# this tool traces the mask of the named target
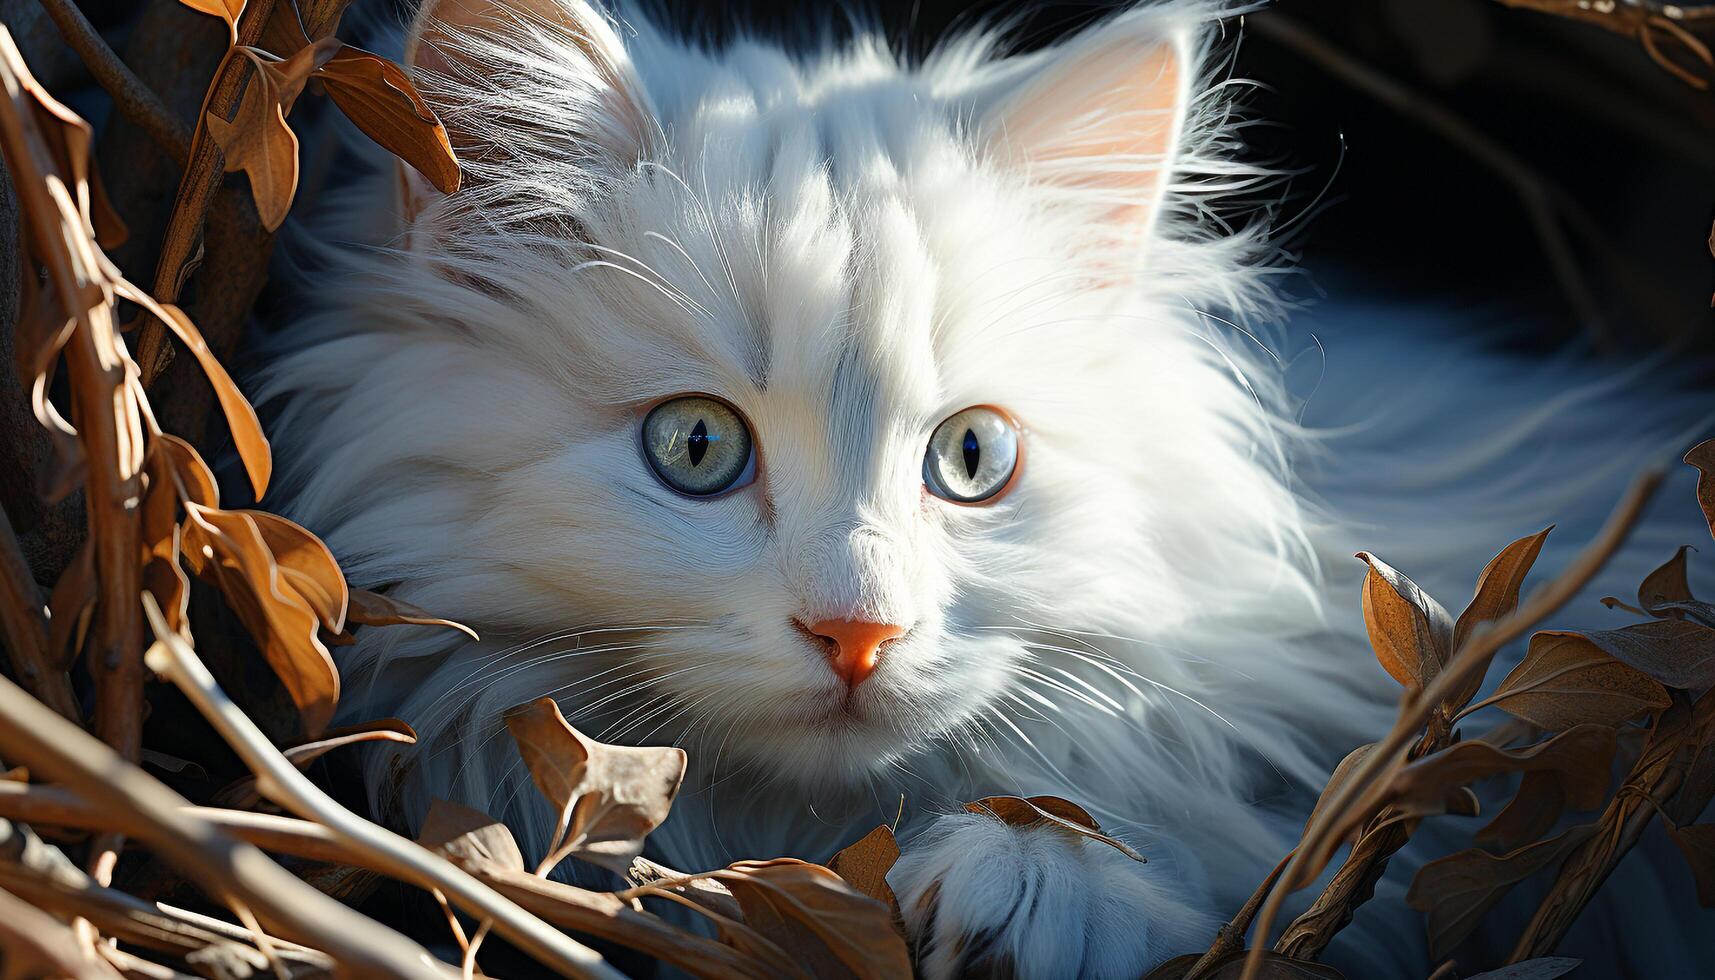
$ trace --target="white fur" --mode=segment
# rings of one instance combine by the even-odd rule
[[[479,628],[481,644],[429,629],[369,629],[341,657],[347,717],[399,714],[425,736],[420,746],[372,755],[376,806],[414,820],[437,795],[503,814],[528,850],[545,845],[547,820],[498,718],[508,706],[550,693],[594,737],[685,745],[694,766],[673,816],[650,843],[669,864],[704,869],[739,857],[824,856],[904,808],[907,854],[894,874],[932,977],[956,972],[960,936],[1018,965],[1020,976],[1135,976],[1150,962],[1199,947],[1291,843],[1331,760],[1386,728],[1393,692],[1362,646],[1349,553],[1366,546],[1460,595],[1502,535],[1533,531],[1543,494],[1506,511],[1410,510],[1489,523],[1437,529],[1438,564],[1416,567],[1375,542],[1401,539],[1396,521],[1357,532],[1365,504],[1408,498],[1349,478],[1422,463],[1429,441],[1395,443],[1385,463],[1339,466],[1342,451],[1387,443],[1301,427],[1284,372],[1266,346],[1228,321],[1263,323],[1275,312],[1266,228],[1219,221],[1221,200],[1266,180],[1234,162],[1229,86],[1218,81],[1219,6],[1169,2],[1126,13],[1055,49],[1009,59],[980,31],[910,67],[874,38],[805,57],[747,41],[714,52],[675,41],[636,19],[588,45],[576,31],[522,14],[459,41],[481,70],[424,77],[424,88],[463,140],[468,187],[447,200],[416,194],[408,226],[378,183],[349,198],[366,243],[330,252],[318,309],[283,333],[262,390],[283,407],[273,430],[285,468],[274,502],[324,536],[353,579]],[[1170,158],[1087,158],[1020,166],[997,122],[1031,80],[1101,51],[1174,49],[1184,69]],[[715,500],[686,500],[659,485],[638,452],[640,409],[682,391],[719,394],[745,413],[761,449],[754,486]],[[922,492],[924,441],[939,420],[971,404],[999,404],[1024,421],[1025,470],[1014,492],[992,508],[953,508]],[[1106,849],[952,813],[960,801],[1002,791],[1072,797],[1151,858],[1141,867]],[[842,715],[840,682],[790,622],[844,616],[909,625]],[[1367,977],[1424,971],[1415,921],[1399,914],[1353,926]],[[1495,403],[1516,419],[1545,387],[1536,380]],[[1335,475],[1317,484],[1342,517],[1333,522],[1294,469]],[[1446,389],[1419,404],[1470,405]],[[934,910],[915,903],[939,881]]]

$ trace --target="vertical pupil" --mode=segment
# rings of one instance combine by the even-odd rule
[[[963,437],[962,450],[963,458],[968,478],[974,479],[980,459],[981,448],[979,440],[973,430],[967,429]]]
[[[687,440],[688,454],[692,467],[698,466],[706,454],[709,441],[705,420],[699,419]]]

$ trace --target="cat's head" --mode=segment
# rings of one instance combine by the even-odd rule
[[[406,701],[494,709],[549,692],[598,734],[621,739],[706,738],[709,748],[805,780],[859,778],[942,739],[971,744],[1046,730],[1061,709],[1130,710],[1185,681],[1185,631],[1242,595],[1303,585],[1270,557],[1298,533],[1293,502],[1280,481],[1273,417],[1244,379],[1248,357],[1207,314],[1242,308],[1255,296],[1254,235],[1209,227],[1202,204],[1219,181],[1200,160],[1224,139],[1222,94],[1206,90],[1211,11],[1177,4],[1128,12],[1045,50],[1004,58],[976,35],[909,66],[876,40],[803,57],[747,41],[716,50],[685,46],[644,25],[621,26],[577,0],[442,0],[416,22],[408,55],[461,154],[467,185],[446,198],[401,169],[402,249],[367,262],[332,310],[294,336],[316,340],[276,369],[275,388],[333,396],[298,400],[284,424],[286,445],[302,462],[295,506],[366,583],[404,582],[406,597],[500,637],[479,652],[453,651]],[[491,660],[503,638],[538,641]]]

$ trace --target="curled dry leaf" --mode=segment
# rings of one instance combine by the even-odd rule
[[[1605,802],[1617,740],[1613,727],[1599,724],[1581,724],[1541,743],[1518,749],[1501,748],[1476,740],[1458,743],[1415,761],[1400,771],[1394,782],[1395,803],[1414,807],[1442,800],[1448,788],[1463,787],[1483,778],[1514,772],[1538,772],[1553,775],[1563,787],[1565,798],[1575,809],[1593,809]]]
[[[469,627],[453,621],[435,617],[430,613],[402,600],[362,589],[350,588],[347,618],[349,622],[364,625],[424,625],[445,627],[463,632],[473,640],[479,640],[478,634]]]
[[[86,540],[55,584],[49,599],[49,655],[61,669],[68,669],[81,651],[92,613],[98,590],[91,543]]]
[[[1616,630],[1598,631],[1544,631],[1552,635],[1578,637],[1615,659],[1640,671],[1670,688],[1701,691],[1715,685],[1715,630],[1689,621],[1668,619],[1642,623]]]
[[[221,18],[231,26],[235,27],[246,5],[246,0],[179,0],[183,5],[199,12]]]
[[[273,78],[266,71],[256,71],[242,94],[235,116],[230,122],[211,113],[204,119],[209,133],[221,149],[227,173],[243,171],[247,174],[258,215],[265,229],[275,231],[283,224],[294,198],[298,180],[298,139],[285,120],[286,108]]]
[[[195,357],[212,387],[221,406],[235,445],[257,498],[263,497],[271,477],[272,465],[270,448],[254,409],[224,369],[192,322],[176,305],[159,303],[146,293],[123,283],[119,291],[123,297],[141,305],[168,325],[181,342]],[[199,458],[195,461],[205,475],[208,469]],[[206,484],[212,488],[213,480],[209,478]],[[212,498],[205,506],[214,506]],[[181,464],[181,477],[186,468]]]
[[[900,856],[901,852],[892,830],[886,825],[880,825],[862,838],[838,852],[828,863],[828,867],[860,892],[888,906],[896,923],[900,923],[901,915],[897,898],[887,881],[887,875]]]
[[[686,768],[686,753],[677,747],[631,747],[603,744],[576,731],[564,718],[555,700],[545,697],[509,710],[504,718],[536,787],[560,813],[555,838],[538,872],[544,874],[567,856],[577,856],[623,875],[642,850],[645,837],[667,817]]]
[[[1686,559],[1691,546],[1681,546],[1672,558],[1646,576],[1639,586],[1638,597],[1640,608],[1650,610],[1661,603],[1688,601],[1694,599],[1689,586]]]
[[[1362,608],[1365,625],[1376,657],[1384,669],[1399,683],[1408,687],[1421,687],[1441,671],[1451,650],[1454,623],[1444,608],[1404,575],[1368,553],[1359,552],[1356,557],[1369,565],[1362,591]]]
[[[1485,914],[1516,884],[1535,873],[1559,862],[1573,849],[1597,831],[1595,823],[1576,826],[1551,839],[1538,842],[1500,856],[1472,848],[1425,864],[1420,868],[1406,896],[1407,904],[1428,916],[1427,926],[1432,958],[1442,959],[1475,929]]]
[[[398,718],[385,718],[327,730],[319,739],[299,744],[284,750],[283,754],[300,769],[336,748],[364,742],[387,741],[410,745],[417,743],[417,735],[411,726]]]
[[[1583,963],[1581,959],[1567,957],[1541,957],[1508,965],[1496,970],[1488,971],[1465,978],[1465,980],[1551,980],[1566,975]]]
[[[323,628],[336,633],[343,629],[347,613],[348,593],[343,573],[326,545],[308,530],[287,519],[261,511],[244,511],[256,525],[287,586],[293,590],[316,614]]]
[[[861,893],[827,868],[788,858],[765,861],[742,861],[712,875],[727,885],[743,912],[744,922],[793,957],[813,977],[855,977],[861,980],[888,980],[912,975],[911,961],[903,938],[895,931],[892,913],[886,906]]]
[[[1712,535],[1715,536],[1715,438],[1701,443],[1691,449],[1684,457],[1684,461],[1698,469],[1699,473],[1696,489],[1696,494],[1698,502]],[[1715,240],[1715,230],[1712,230],[1712,240]]]
[[[1263,951],[1260,968],[1254,976],[1263,980],[1344,980],[1343,974],[1334,968],[1325,964],[1294,959],[1272,951]],[[1198,975],[1200,980],[1239,980],[1244,974],[1247,952],[1241,950],[1221,958]],[[1143,980],[1182,980],[1201,958],[1202,954],[1189,954],[1176,957],[1162,964],[1148,974]]]
[[[399,66],[363,49],[345,46],[315,73],[323,83],[330,98],[363,133],[418,171],[441,192],[451,194],[460,187],[460,168],[444,127]]]
[[[419,844],[442,855],[473,874],[486,870],[523,871],[525,866],[524,858],[510,830],[501,822],[480,811],[441,799],[434,799],[417,838]]]
[[[314,604],[296,589],[293,577],[283,574],[253,512],[220,510],[187,502],[184,529],[184,554],[193,572],[215,584],[258,643],[264,655],[300,711],[305,729],[312,736],[320,734],[333,714],[339,696],[339,677],[330,656],[317,634],[322,621]]]
[[[1472,600],[1456,621],[1448,651],[1449,657],[1462,646],[1479,626],[1511,614],[1517,607],[1523,583],[1537,558],[1548,535],[1553,530],[1552,526],[1538,533],[1513,541],[1485,566],[1478,579]],[[1482,676],[1477,674],[1466,687],[1447,702],[1447,708],[1455,712],[1467,704],[1481,686]]]
[[[1024,798],[1009,796],[993,796],[965,804],[965,809],[972,813],[990,815],[1012,826],[1025,827],[1046,824],[1073,836],[1099,841],[1118,850],[1134,861],[1145,862],[1145,857],[1123,842],[1102,832],[1095,820],[1080,806],[1062,798],[1051,796]]]
[[[1641,714],[1660,712],[1671,702],[1661,684],[1635,668],[1621,662],[1582,635],[1568,632],[1542,631],[1532,636],[1525,659],[1507,676],[1487,702],[1546,730],[1563,730],[1586,721],[1617,726]]]
[[[1684,856],[1692,871],[1695,880],[1699,904],[1706,908],[1715,908],[1715,825],[1673,826],[1668,824],[1669,835]]]
[[[1516,792],[1504,808],[1487,824],[1476,833],[1474,841],[1487,849],[1504,851],[1515,849],[1541,837],[1552,829],[1568,806],[1565,785],[1556,773],[1543,771],[1526,772]]]

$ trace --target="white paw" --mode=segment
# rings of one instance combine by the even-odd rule
[[[1137,863],[1108,845],[1075,837],[1045,825],[1014,827],[988,816],[968,813],[943,816],[907,849],[888,876],[898,898],[921,976],[931,980],[970,976],[1016,977],[1020,980],[1066,977],[1136,979],[1155,963],[1208,942],[1216,926],[1210,917],[1189,911],[1185,903],[1169,897],[1152,866]]]

